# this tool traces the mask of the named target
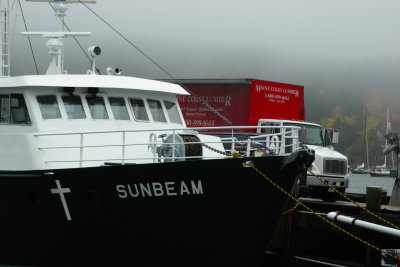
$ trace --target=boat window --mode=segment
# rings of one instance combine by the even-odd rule
[[[166,122],[166,118],[162,109],[161,102],[157,100],[148,100],[148,102],[152,116],[154,121],[161,122]]]
[[[145,108],[143,100],[134,98],[129,100],[131,101],[130,102],[134,116],[136,120],[149,121],[149,118]]]
[[[80,96],[70,95],[68,96],[64,96],[62,97],[67,114],[69,119],[82,119],[86,118],[86,117],[82,104]]]
[[[37,96],[37,100],[39,104],[39,106],[43,119],[54,119],[61,118],[61,115],[57,100],[55,95],[45,95],[43,96]]]
[[[174,123],[182,124],[182,121],[176,103],[169,101],[164,101],[164,104],[166,108],[167,112],[168,115],[171,122]]]
[[[22,94],[2,94],[0,97],[0,123],[25,124],[29,124],[31,123],[30,119],[24,99]]]
[[[109,102],[115,119],[118,120],[130,120],[126,106],[124,98],[120,97],[109,97]]]
[[[105,105],[104,100],[102,97],[94,96],[87,96],[86,98],[89,108],[91,114],[93,119],[107,119],[109,118],[108,115]]]

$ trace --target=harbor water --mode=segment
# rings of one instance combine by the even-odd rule
[[[387,190],[387,195],[390,196],[392,192],[395,179],[391,177],[373,177],[368,174],[356,174],[350,173],[350,178],[349,176],[350,182],[349,186],[346,190],[346,194],[347,193],[366,194],[366,187],[369,186],[379,186]]]

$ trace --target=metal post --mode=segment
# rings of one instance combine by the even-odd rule
[[[82,167],[83,155],[83,133],[80,133],[80,156],[79,163],[79,167]]]
[[[173,130],[173,143],[172,150],[173,148],[172,155],[172,161],[175,161],[175,141],[176,143],[175,138],[175,130]]]
[[[246,153],[247,157],[250,157],[251,155],[251,140],[249,139],[247,139],[247,149]]]
[[[391,152],[395,152],[397,155],[397,170],[395,180],[396,178],[393,188],[390,200],[389,205],[398,206],[400,206],[400,185],[399,176],[400,178],[399,171],[399,162],[400,144],[398,135],[395,133],[386,133],[385,138],[389,146],[387,145],[383,152],[385,155]]]
[[[390,198],[389,205],[398,206],[400,206],[400,181],[399,176],[400,178],[399,171],[399,166],[400,160],[398,152],[397,154],[397,169],[395,181],[393,186],[392,193]]]
[[[233,157],[234,149],[234,140],[233,129],[231,129],[231,157]]]
[[[122,165],[124,165],[125,161],[125,144],[126,140],[125,131],[123,131],[122,134],[123,134],[122,139]]]
[[[286,132],[287,128],[281,128],[282,137],[281,138],[282,144],[281,142],[280,153],[281,155],[285,154],[285,150],[286,140],[285,142],[286,136]]]

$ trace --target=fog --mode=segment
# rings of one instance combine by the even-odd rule
[[[254,78],[303,85],[307,88],[319,88],[329,90],[349,89],[380,90],[397,90],[400,86],[400,15],[400,2],[388,0],[235,0],[97,0],[97,4],[88,4],[89,7],[149,56],[175,78]],[[169,77],[80,3],[69,5],[65,22],[71,31],[92,31],[92,37],[82,37],[78,40],[84,48],[98,44],[102,49],[102,54],[97,61],[97,67],[104,73],[107,66],[120,67],[125,75],[160,79]],[[12,7],[12,75],[37,73],[27,39],[17,34],[25,30],[18,2],[10,0]],[[48,3],[33,3],[20,0],[29,31],[54,31],[58,29],[52,10]],[[85,73],[91,63],[72,38],[67,38],[65,52],[65,66],[69,73]],[[32,43],[40,74],[45,72],[50,59],[44,47],[45,40],[39,37],[31,37]]]

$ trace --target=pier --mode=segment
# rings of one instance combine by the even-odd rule
[[[376,232],[351,225],[338,222],[326,222],[313,213],[298,205],[295,209],[284,214],[275,232],[274,237],[267,250],[262,267],[269,266],[381,266],[382,254],[389,258],[382,250],[400,249],[400,238],[390,235]],[[400,206],[388,206],[388,197],[382,197],[379,211],[374,212],[380,219],[348,201],[325,202],[319,199],[305,198],[299,198],[299,200],[322,217],[326,218],[329,212],[338,211],[343,215],[349,216],[375,224],[391,227],[400,225]],[[356,201],[362,207],[366,208],[365,195],[350,194],[347,196]],[[288,207],[294,207],[296,203],[291,203]],[[336,224],[340,229],[330,223]]]

